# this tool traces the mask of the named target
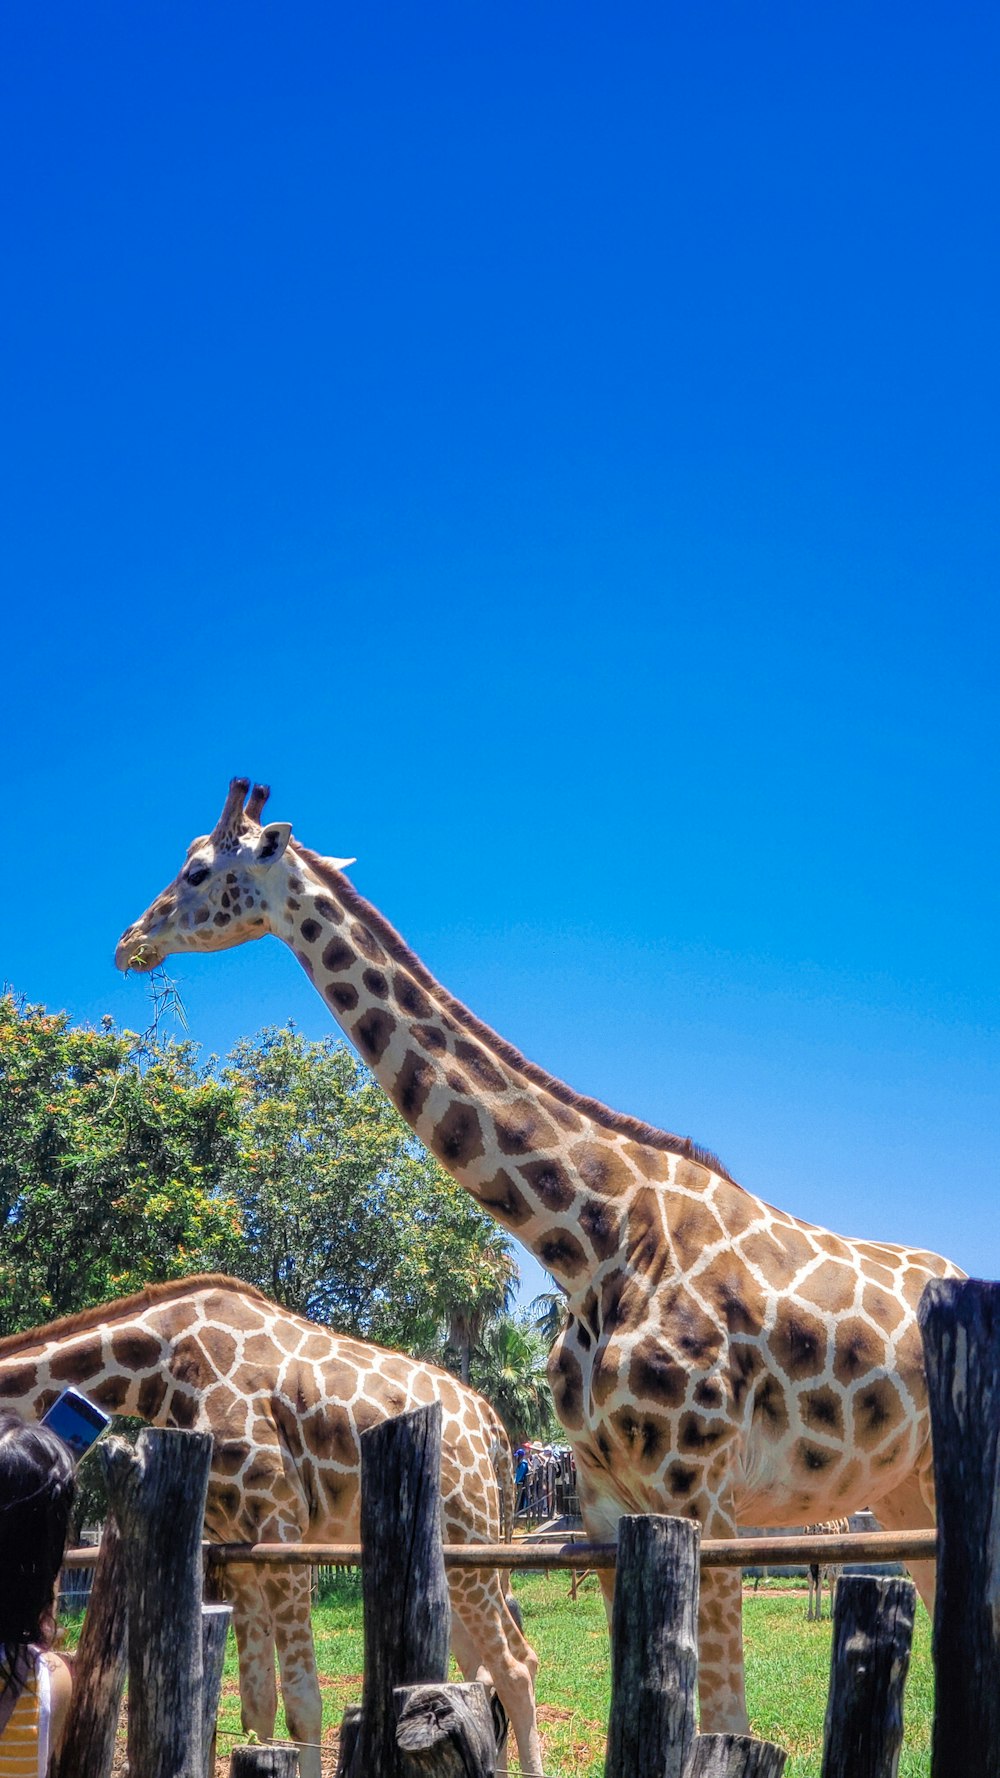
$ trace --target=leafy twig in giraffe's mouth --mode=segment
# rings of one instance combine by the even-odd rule
[[[174,1019],[186,1033],[188,1029],[188,1018],[176,982],[167,973],[162,963],[149,965],[139,964],[146,977],[148,996],[153,1010],[150,1022],[138,1038],[136,1048],[137,1054],[150,1056],[160,1040],[161,1027],[168,1018]]]

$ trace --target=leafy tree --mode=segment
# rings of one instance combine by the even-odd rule
[[[382,1344],[436,1356],[483,1390],[519,1432],[542,1428],[546,1398],[540,1341],[508,1315],[517,1272],[510,1241],[421,1146],[366,1069],[341,1042],[309,1043],[292,1029],[268,1030],[237,1045],[224,1067],[200,1064],[193,1044],[140,1042],[105,1019],[95,1032],[6,994],[0,998],[0,1334],[135,1290],[147,1282],[207,1269],[230,1270],[299,1312]]]
[[[506,1303],[517,1273],[509,1240],[420,1144],[371,1075],[346,1046],[330,1038],[313,1043],[289,1028],[271,1029],[235,1047],[221,1076],[240,1102],[240,1150],[229,1178],[244,1234],[236,1269],[289,1307],[376,1342],[422,1352],[437,1348],[444,1330],[460,1330],[467,1343],[492,1307]]]
[[[145,1068],[138,1067],[135,1037],[104,1020],[99,1031],[71,1026],[65,1014],[50,1014],[7,993],[0,997],[0,1333],[8,1333],[139,1288],[146,1282],[195,1271],[230,1251],[238,1229],[236,1202],[221,1188],[236,1138],[238,1102],[230,1089],[197,1067],[192,1045],[170,1044],[154,1049]]]

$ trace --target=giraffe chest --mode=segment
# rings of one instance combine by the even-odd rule
[[[681,1354],[663,1339],[662,1330],[650,1320],[633,1327],[586,1324],[572,1317],[551,1355],[549,1373],[558,1413],[599,1489],[610,1488],[640,1510],[654,1508],[666,1492],[693,1487],[704,1469],[736,1435],[730,1399],[723,1377],[719,1343],[714,1341],[697,1354]]]

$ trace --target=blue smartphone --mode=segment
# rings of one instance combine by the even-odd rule
[[[45,1413],[41,1423],[55,1433],[68,1448],[76,1463],[82,1458],[110,1424],[110,1417],[73,1388],[67,1388]]]

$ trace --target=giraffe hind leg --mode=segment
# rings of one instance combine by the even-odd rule
[[[886,1530],[913,1530],[934,1528],[936,1522],[929,1466],[923,1474],[914,1472],[901,1486],[872,1504],[874,1513]],[[929,1613],[933,1620],[936,1582],[936,1564],[932,1561],[917,1561],[907,1564],[908,1570]]]
[[[270,1572],[263,1583],[272,1611],[286,1720],[290,1737],[299,1743],[299,1767],[301,1778],[321,1778],[322,1707],[311,1621],[311,1578],[309,1569],[300,1565],[290,1565],[283,1570]]]
[[[263,1741],[273,1736],[277,1705],[274,1624],[270,1606],[261,1587],[259,1571],[251,1567],[233,1564],[227,1568],[225,1588],[233,1607],[233,1624],[239,1656],[239,1682],[242,1726],[246,1732],[255,1734]]]

